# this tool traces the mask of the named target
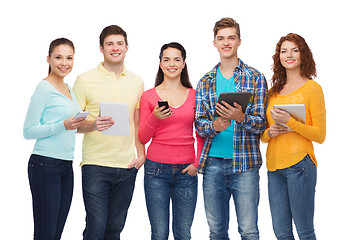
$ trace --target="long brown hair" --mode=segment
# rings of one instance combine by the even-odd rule
[[[183,46],[180,44],[176,42],[170,42],[172,43],[165,44],[162,46],[159,57],[160,61],[162,60],[164,50],[168,49],[169,48],[174,48],[180,51],[183,61],[185,62],[186,56],[186,52]],[[192,86],[189,77],[187,68],[187,64],[185,63],[185,67],[182,69],[181,76],[181,82],[184,87],[188,88],[192,88]],[[162,70],[159,65],[157,74],[155,80],[155,87],[161,84],[164,80],[164,74]]]
[[[273,75],[271,81],[272,87],[269,91],[270,96],[278,94],[283,88],[286,83],[286,69],[282,65],[280,61],[280,54],[282,43],[285,41],[289,41],[295,43],[298,47],[300,52],[301,64],[300,75],[307,78],[311,80],[317,75],[316,70],[316,65],[311,51],[306,42],[304,38],[297,34],[290,33],[285,36],[281,37],[278,43],[277,42],[275,53],[272,58],[274,62],[273,65]]]

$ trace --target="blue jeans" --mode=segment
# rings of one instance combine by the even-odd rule
[[[32,197],[34,221],[34,240],[56,240],[60,239],[68,214],[72,200],[73,188],[73,176],[72,161],[62,160],[38,155],[32,154],[29,160],[28,167],[28,174]]]
[[[314,213],[314,201],[316,181],[317,174],[315,165],[307,154],[304,159],[298,163],[288,168],[277,170],[272,172],[268,171],[268,190],[270,206],[274,231],[277,239],[284,240],[294,240],[292,229],[292,219],[294,221],[300,240],[316,240],[313,223]]]
[[[86,213],[86,227],[83,233],[83,240],[116,240],[120,239],[120,234],[123,229],[126,220],[127,212],[131,202],[133,194],[137,172],[136,168],[129,169],[115,168],[92,165],[84,165],[82,168],[82,182],[83,196]]]
[[[168,239],[169,233],[169,212],[170,198],[172,202],[172,225],[174,238],[178,240],[187,240],[191,238],[191,230],[197,199],[197,176],[192,177],[187,173],[183,174],[180,172],[190,164],[164,164],[146,159],[145,166],[144,187],[148,214],[151,226],[151,240],[161,240]]]
[[[237,218],[238,226],[238,230],[243,240],[244,239],[259,239],[259,233],[257,224],[258,216],[259,192],[259,168],[257,167],[242,173],[236,174],[233,173],[232,168],[231,159],[227,159],[208,157],[206,164],[206,168],[203,177],[203,187],[205,210],[208,223],[210,230],[210,240],[228,240],[229,219],[230,211],[229,204],[231,196],[233,196]]]

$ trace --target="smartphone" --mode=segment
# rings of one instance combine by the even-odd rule
[[[88,116],[89,112],[81,111],[82,112],[78,112],[74,118],[74,119],[81,118],[86,118]]]
[[[162,110],[165,110],[169,108],[168,102],[167,101],[159,100],[158,103],[159,107],[165,106],[166,107]]]

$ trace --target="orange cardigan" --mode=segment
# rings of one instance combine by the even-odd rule
[[[261,141],[268,144],[266,156],[267,160],[266,164],[269,171],[273,171],[290,167],[301,161],[308,153],[313,161],[317,166],[317,161],[314,154],[312,141],[319,143],[323,143],[326,135],[326,114],[324,96],[321,86],[313,80],[310,80],[298,89],[287,95],[277,95],[269,97],[268,105],[266,114],[267,122],[266,130],[261,135]],[[287,124],[293,131],[273,138],[268,137],[268,132],[269,126],[275,123],[271,116],[270,112],[273,108],[274,105],[279,105],[281,104],[305,104],[306,120],[306,124],[300,122],[291,117]]]

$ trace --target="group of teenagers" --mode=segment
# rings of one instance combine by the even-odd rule
[[[151,240],[168,240],[171,210],[173,237],[178,240],[191,240],[191,231],[197,199],[198,185],[197,173],[203,174],[203,192],[204,204],[211,240],[228,239],[230,198],[233,197],[239,232],[242,239],[258,239],[259,169],[262,164],[260,141],[267,143],[266,162],[268,170],[268,193],[274,233],[277,239],[294,239],[293,221],[300,240],[316,239],[313,222],[317,164],[312,142],[323,143],[326,133],[326,113],[322,87],[312,79],[316,76],[316,67],[311,51],[302,36],[291,33],[279,39],[273,57],[273,74],[269,92],[264,75],[239,59],[237,53],[241,40],[239,24],[233,18],[223,18],[215,23],[213,44],[220,54],[220,62],[201,78],[194,91],[189,78],[184,47],[176,42],[164,44],[160,50],[158,70],[153,88],[145,91],[142,79],[125,68],[124,61],[128,48],[127,33],[116,24],[104,28],[100,35],[100,50],[105,59],[96,68],[79,75],[72,89],[63,80],[72,71],[75,50],[72,42],[64,37],[51,42],[47,59],[49,66],[49,75],[39,83],[31,99],[24,124],[24,138],[37,140],[28,164],[28,174],[32,196],[35,240],[56,240],[61,238],[71,203],[73,191],[73,176],[72,161],[74,157],[75,132],[84,133],[82,156],[82,189],[86,214],[83,240],[110,240],[120,239],[133,193],[138,169],[144,164],[144,185],[146,205],[151,227]],[[127,103],[129,111],[129,136],[106,135],[101,132],[118,123],[108,116],[101,116],[99,112],[99,102]],[[218,95],[224,92],[251,92],[251,97],[244,113],[240,104],[217,103]],[[286,112],[273,106],[283,104],[305,104],[306,122],[302,123]],[[89,111],[87,118],[75,118],[79,111]],[[159,100],[166,100],[170,107],[158,106]],[[220,117],[213,116],[216,111]]]

